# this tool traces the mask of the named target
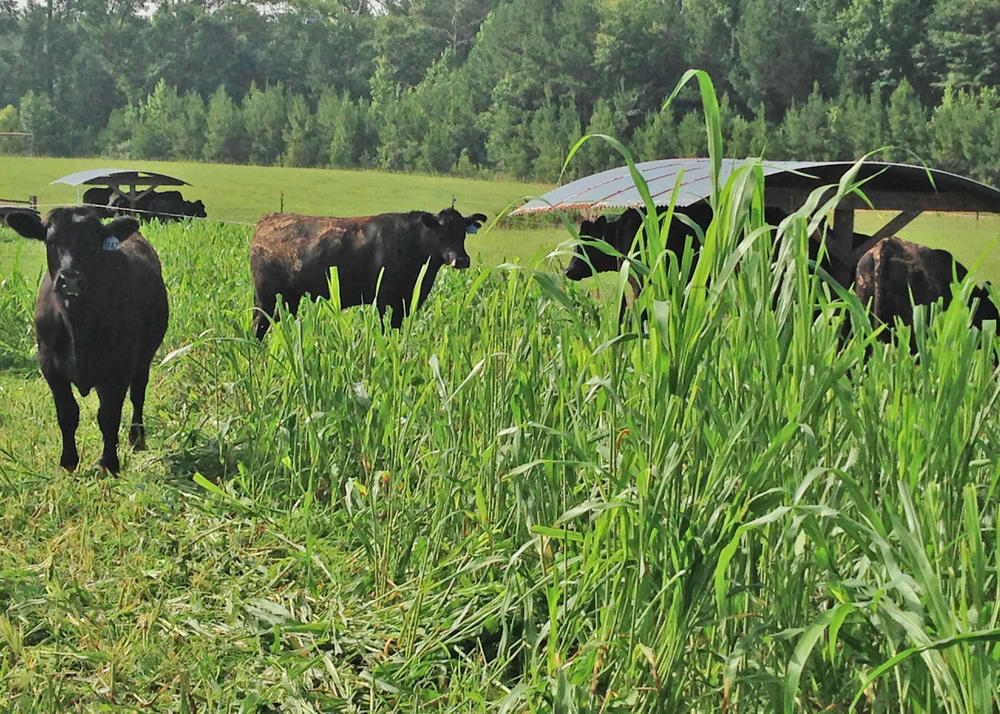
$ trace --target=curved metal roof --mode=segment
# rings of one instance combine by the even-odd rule
[[[858,179],[871,178],[861,189],[876,209],[1000,212],[1000,191],[960,175],[919,166],[884,162],[864,162],[858,174]],[[643,206],[643,202],[634,184],[627,165],[598,173],[576,180],[529,201],[509,214],[520,215],[559,210],[601,210]],[[786,204],[789,209],[797,208],[814,189],[836,183],[856,162],[767,161],[722,159],[719,181],[721,185],[739,167],[759,163],[764,173],[768,204]],[[636,164],[657,205],[667,205],[677,186],[677,205],[684,208],[711,196],[711,160],[706,158],[652,160]],[[849,196],[844,207],[866,208],[867,204],[857,196]]]
[[[101,186],[110,185],[150,185],[154,186],[167,185],[190,185],[184,180],[167,175],[153,172],[133,169],[103,168],[76,172],[51,181],[50,184],[67,184],[72,186],[87,185],[97,185]]]

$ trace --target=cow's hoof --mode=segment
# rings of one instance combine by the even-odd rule
[[[142,451],[146,450],[145,430],[141,427],[132,426],[129,432],[129,442],[133,451]]]

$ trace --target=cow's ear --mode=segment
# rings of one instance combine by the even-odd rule
[[[466,233],[473,234],[477,232],[482,223],[486,221],[486,216],[483,214],[474,214],[465,218],[466,226]]]
[[[440,226],[440,223],[438,219],[435,215],[425,212],[421,213],[421,220],[424,225],[429,228],[436,228]]]
[[[606,216],[602,215],[594,222],[595,228],[603,230],[607,224],[607,220]]]
[[[119,217],[106,226],[110,235],[116,237],[122,242],[139,230],[139,223],[135,218],[129,217]]]
[[[44,241],[46,236],[46,229],[39,216],[32,213],[22,212],[12,212],[7,216],[6,221],[8,225],[20,235],[24,237]]]

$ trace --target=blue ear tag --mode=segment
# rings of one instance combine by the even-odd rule
[[[107,238],[103,241],[102,247],[104,251],[118,251],[120,247],[121,242],[116,236],[112,236]]]
[[[478,226],[473,223],[466,226],[466,233],[469,234],[474,234],[478,232]]]

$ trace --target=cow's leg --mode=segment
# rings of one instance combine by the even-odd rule
[[[270,320],[277,319],[276,302],[276,297],[275,293],[257,289],[254,298],[255,307],[253,319],[254,332],[258,340],[262,340],[270,326]]]
[[[60,377],[49,377],[47,380],[53,396],[56,408],[57,418],[62,437],[62,452],[59,465],[70,471],[74,471],[80,461],[75,440],[75,432],[79,423],[79,406],[72,392],[70,381]]]
[[[400,329],[406,313],[404,304],[401,300],[399,303],[379,306],[379,310],[382,318],[383,324],[387,308],[390,315],[390,326],[394,329]]]
[[[149,366],[147,365],[137,370],[129,387],[130,400],[133,408],[131,425],[129,431],[129,442],[134,451],[141,451],[146,449],[143,415],[145,396],[149,374]]]
[[[123,384],[104,385],[97,389],[100,405],[98,411],[98,422],[103,438],[103,450],[100,465],[112,473],[117,474],[120,470],[120,464],[117,453],[119,439],[118,435],[121,419],[121,413],[127,385]]]

